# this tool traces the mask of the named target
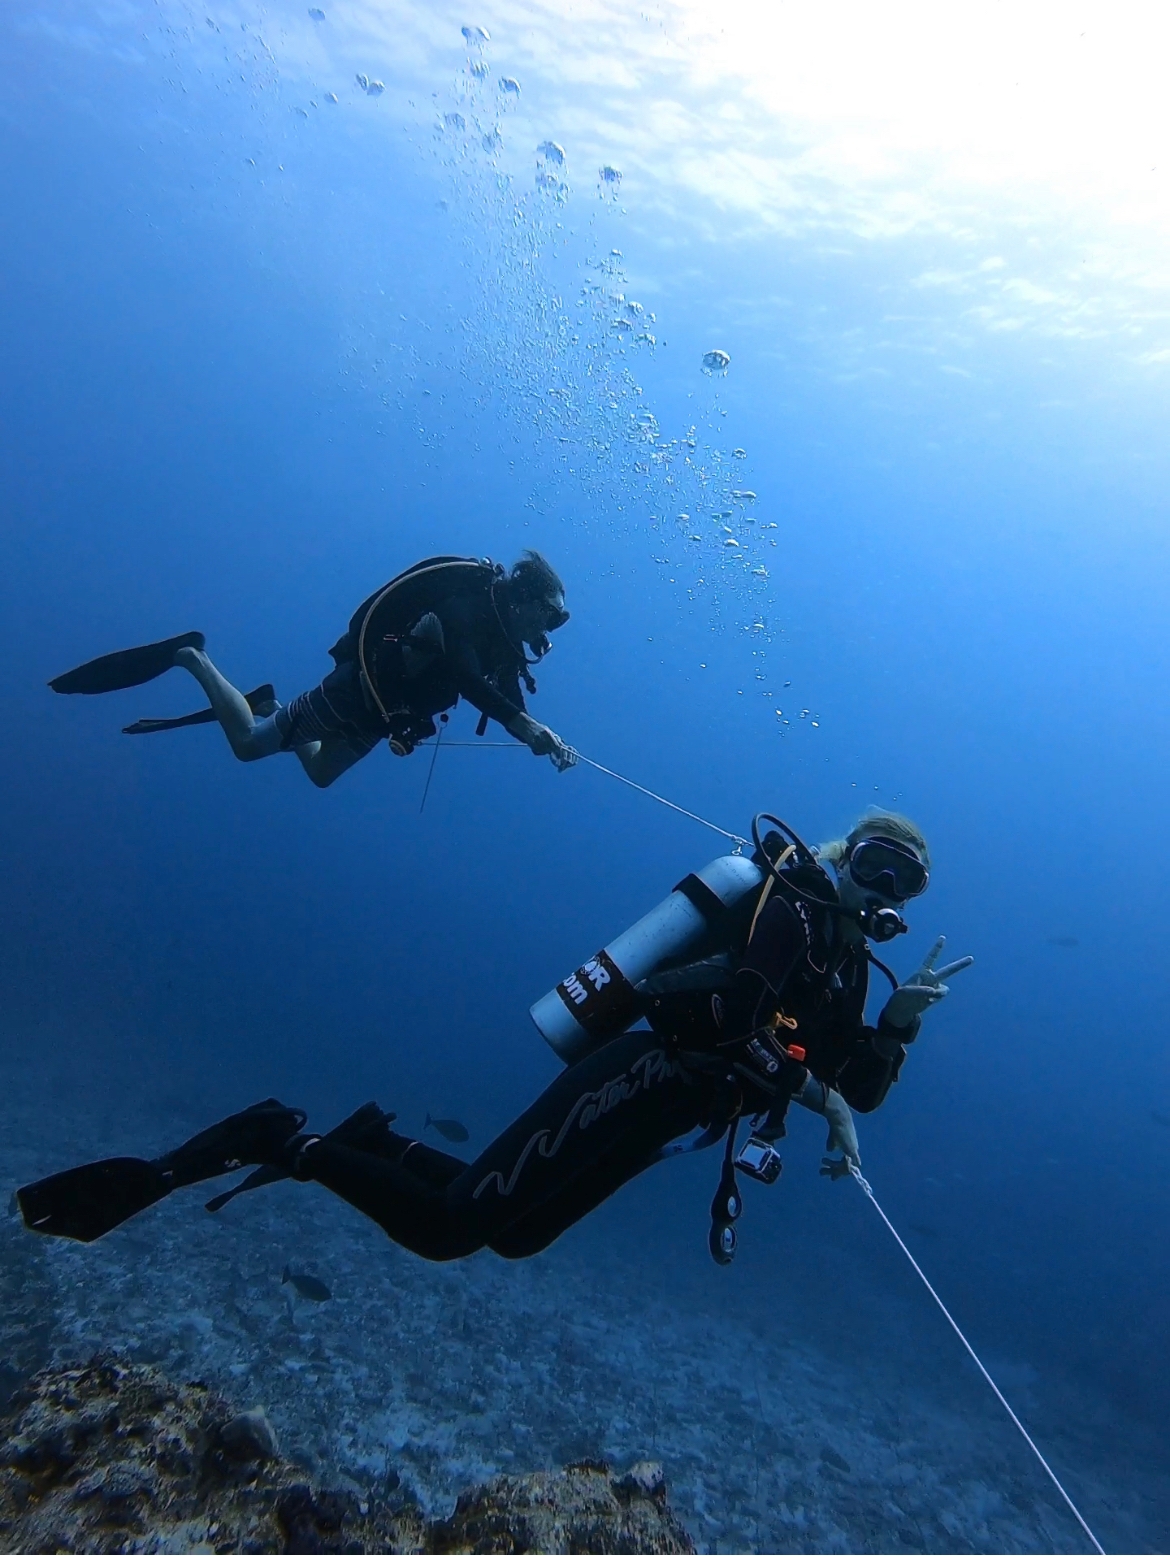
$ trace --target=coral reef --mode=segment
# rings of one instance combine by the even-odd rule
[[[201,1382],[174,1383],[154,1368],[99,1356],[83,1367],[43,1370],[18,1394],[0,1446],[0,1551],[119,1552],[449,1552],[458,1551],[691,1552],[695,1547],[668,1508],[661,1466],[643,1462],[619,1477],[602,1463],[583,1463],[558,1472],[498,1476],[460,1497],[451,1518],[429,1521],[409,1493],[379,1501],[347,1490],[322,1489],[280,1454],[275,1432],[259,1407],[240,1412]]]
[[[604,1462],[584,1461],[559,1472],[540,1472],[524,1475],[500,1475],[459,1497],[452,1519],[432,1524],[427,1533],[427,1550],[491,1552],[694,1552],[694,1544],[667,1507],[665,1482],[661,1466],[643,1461],[618,1478]]]

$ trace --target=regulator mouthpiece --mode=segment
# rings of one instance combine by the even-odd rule
[[[857,916],[861,929],[866,936],[877,943],[884,943],[893,940],[897,935],[908,932],[909,926],[895,909],[888,907],[865,907]]]

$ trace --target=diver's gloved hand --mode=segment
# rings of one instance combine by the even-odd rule
[[[567,745],[554,734],[555,748],[549,752],[550,759],[558,772],[563,772],[576,765],[578,761],[578,755],[575,749]]]
[[[807,1108],[824,1116],[829,1125],[826,1152],[841,1151],[843,1155],[842,1172],[848,1172],[850,1164],[860,1167],[859,1144],[851,1111],[841,1095],[809,1074],[801,1088],[793,1096],[794,1101]],[[842,1176],[840,1171],[830,1176]]]
[[[972,965],[974,957],[965,956],[936,970],[933,966],[945,944],[945,936],[939,936],[916,973],[892,994],[881,1014],[881,1024],[896,1028],[915,1028],[901,1037],[902,1042],[912,1041],[917,1035],[917,1019],[926,1010],[947,996],[949,989],[945,980]]]
[[[829,1126],[826,1152],[841,1151],[846,1161],[851,1165],[860,1167],[859,1144],[851,1111],[839,1093],[828,1087],[825,1108],[825,1116]]]
[[[534,755],[549,757],[560,772],[576,764],[576,753],[569,747],[548,727],[534,720],[525,713],[517,713],[505,726],[508,732],[531,749]]]

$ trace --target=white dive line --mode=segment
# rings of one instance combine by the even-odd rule
[[[650,789],[600,764],[571,747],[575,759],[651,798],[659,803],[732,841],[739,848],[746,846],[748,840],[724,828],[673,802]],[[526,746],[520,742],[476,741],[449,741],[444,743],[450,748],[503,749],[527,750]]]
[[[607,768],[578,752],[574,752],[578,759],[600,772],[625,784],[672,810],[716,832],[732,841],[740,848],[746,845],[748,840],[723,828],[671,801],[642,785]]]
[[[907,1246],[878,1202],[870,1185],[857,1167],[850,1164],[850,1171],[873,1205],[988,1384],[1084,1531],[1098,1556],[1105,1556],[1104,1549],[1041,1452],[989,1373]]]

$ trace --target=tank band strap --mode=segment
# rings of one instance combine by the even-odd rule
[[[696,874],[691,872],[673,888],[690,902],[708,923],[716,921],[724,911],[725,905],[716,893]]]

